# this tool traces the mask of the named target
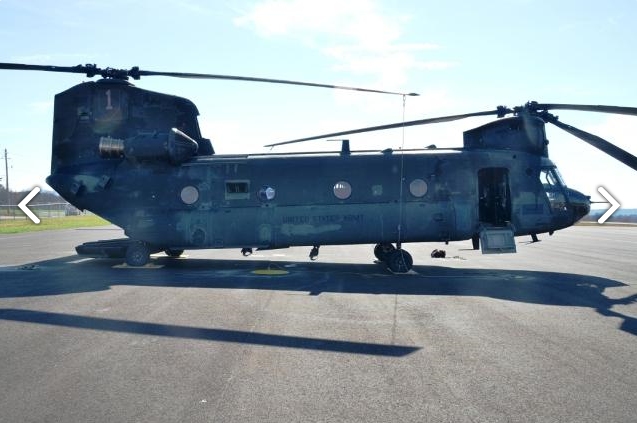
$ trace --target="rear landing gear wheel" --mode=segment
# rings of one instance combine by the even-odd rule
[[[166,255],[172,258],[177,258],[181,256],[183,254],[184,250],[182,249],[168,249],[164,250],[164,252]]]
[[[388,243],[378,243],[374,248],[374,255],[378,260],[383,262],[387,262],[390,254],[394,251],[396,251],[396,249],[392,244]]]
[[[129,245],[126,251],[126,264],[130,266],[136,267],[140,267],[145,265],[149,262],[150,258],[150,250],[149,246],[144,242],[140,241],[138,242],[134,242]]]
[[[410,271],[413,265],[413,259],[411,255],[406,251],[401,249],[396,249],[390,253],[386,263],[388,267],[392,272],[397,273],[406,273]]]

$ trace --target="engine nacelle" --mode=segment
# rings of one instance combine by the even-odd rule
[[[530,116],[515,116],[517,117],[506,118],[491,122],[487,124],[464,132],[464,147],[469,150],[493,149],[500,150],[509,150],[526,152],[532,154],[536,154],[548,157],[547,146],[548,142],[545,134],[544,121],[538,117]]]
[[[167,133],[143,133],[128,139],[120,139],[109,137],[101,137],[99,143],[99,149],[100,157],[110,159],[122,157],[139,161],[144,161],[165,160],[176,165],[180,164],[188,160],[197,153],[199,143],[174,127]]]

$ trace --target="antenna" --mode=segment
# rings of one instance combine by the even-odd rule
[[[347,156],[351,154],[349,139],[329,139],[326,141],[333,142],[342,141],[341,149],[341,153],[339,153],[343,156]]]

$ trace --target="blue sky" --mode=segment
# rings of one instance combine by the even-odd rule
[[[263,144],[333,131],[402,121],[404,112],[406,120],[494,109],[496,105],[519,106],[530,100],[548,103],[599,104],[637,106],[637,55],[633,52],[637,39],[637,0],[595,1],[496,0],[483,2],[453,1],[296,0],[234,1],[155,0],[149,1],[58,1],[0,0],[0,61],[67,66],[88,63],[120,68],[136,66],[147,70],[241,75],[309,81],[421,93],[420,98],[408,97],[403,111],[402,97],[287,86],[238,82],[189,80],[150,76],[134,83],[140,87],[187,97],[198,105],[203,134],[212,139],[217,153],[264,152]],[[36,72],[0,71],[0,155],[7,148],[10,159],[10,187],[15,190],[44,185],[49,171],[53,95],[87,79],[83,76]],[[550,154],[569,186],[601,200],[596,188],[602,185],[626,207],[637,208],[637,173],[560,130],[549,126]],[[434,144],[442,148],[462,145],[462,131],[486,123],[490,119],[472,119],[453,123],[382,132],[349,137],[355,149],[398,147],[414,148]],[[560,120],[598,135],[637,155],[637,117],[558,111]],[[278,151],[333,149],[337,146],[317,140],[302,146],[292,146]]]

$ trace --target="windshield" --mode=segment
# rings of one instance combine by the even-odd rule
[[[540,175],[540,179],[545,188],[549,188],[553,189],[556,187],[566,187],[559,173],[556,168],[542,168]]]
[[[566,210],[565,186],[561,177],[561,176],[555,167],[541,169],[540,176],[540,180],[544,187],[552,211],[562,211]]]

